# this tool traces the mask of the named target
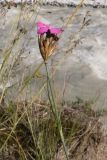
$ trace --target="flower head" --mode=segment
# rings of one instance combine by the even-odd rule
[[[37,25],[37,30],[38,38],[39,48],[42,56],[45,62],[51,55],[52,55],[56,47],[56,43],[59,39],[58,35],[64,31],[60,28],[56,28],[51,26],[52,25],[45,24],[41,22],[38,22]]]
[[[49,32],[48,31],[52,34],[57,35],[63,32],[64,31],[60,28],[57,28],[52,26],[49,24],[45,24],[41,22],[38,22],[37,24],[38,30],[37,28],[37,33],[41,35],[42,34]]]

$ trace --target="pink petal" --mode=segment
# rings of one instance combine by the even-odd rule
[[[37,22],[37,27],[41,28],[42,27],[48,27],[49,29],[49,25],[47,24],[45,24],[41,22]]]
[[[49,29],[45,27],[41,27],[43,28],[39,28],[37,31],[37,34],[43,34],[47,32],[48,30]]]
[[[49,25],[45,24],[41,22],[37,22],[37,34],[43,34],[47,32],[49,28]]]
[[[50,30],[51,34],[55,34],[56,35],[62,33],[64,31],[60,28],[50,28]]]

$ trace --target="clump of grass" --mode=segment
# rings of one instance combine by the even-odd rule
[[[63,146],[58,127],[57,126],[56,121],[54,117],[50,108],[49,104],[45,103],[39,103],[35,102],[29,108],[29,103],[27,102],[22,102],[18,103],[10,102],[8,106],[7,107],[5,103],[1,105],[0,110],[0,155],[6,158],[6,157],[10,158],[14,157],[14,159],[31,159],[42,160],[40,159],[48,160],[52,159],[54,160],[57,155],[62,147]],[[79,141],[77,144],[83,139],[85,133],[85,136],[90,133],[92,133],[91,136],[93,133],[92,129],[95,133],[95,129],[93,127],[94,125],[99,126],[98,120],[99,119],[95,117],[95,112],[90,109],[88,113],[84,105],[78,105],[78,107],[75,107],[75,105],[71,105],[73,106],[63,107],[65,108],[60,107],[60,118],[63,132],[67,147],[67,149],[71,147],[73,142],[79,139]],[[76,145],[74,148],[70,149],[69,154],[69,158],[76,154]],[[90,129],[87,132],[87,128],[90,123],[91,123]],[[17,122],[18,120],[18,122],[14,128],[15,121],[16,122]],[[96,137],[98,133],[95,134],[93,135]],[[99,130],[101,129],[97,129],[100,134]],[[30,119],[30,124],[29,122]],[[78,151],[78,146],[77,149]]]

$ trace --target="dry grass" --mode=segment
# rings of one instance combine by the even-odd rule
[[[61,159],[61,156],[64,156],[64,153],[62,149],[62,143],[57,125],[53,115],[50,109],[50,105],[45,102],[37,103],[38,102],[33,103],[30,107],[28,102],[21,102],[16,103],[10,102],[7,106],[3,101],[0,108],[0,140],[1,156],[10,159],[24,159],[42,159],[46,160],[55,159]],[[75,103],[70,106],[59,106],[59,110],[60,114],[62,127],[66,145],[69,157],[70,160],[72,158],[81,160],[85,153],[87,156],[88,149],[92,144],[93,149],[97,150],[98,144],[102,141],[103,135],[101,131],[101,124],[98,120],[96,112],[92,111],[85,102],[80,103]]]

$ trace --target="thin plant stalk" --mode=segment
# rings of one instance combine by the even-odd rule
[[[47,80],[47,84],[48,96],[50,104],[51,109],[56,121],[56,122],[60,136],[63,146],[65,154],[67,160],[69,160],[69,159],[66,146],[65,143],[64,137],[63,133],[62,128],[60,117],[60,114],[59,116],[58,111],[56,105],[54,96],[51,84],[51,80],[50,79],[48,69],[47,64],[44,60],[45,68],[46,68]]]
[[[28,121],[32,135],[32,136],[34,143],[36,149],[36,144],[40,152],[40,154],[42,159],[40,160],[44,160],[44,155],[43,157],[42,151],[39,145],[39,144],[36,143],[37,140],[36,140],[33,129],[32,123],[30,119],[30,117],[27,110],[25,108],[26,112]]]

